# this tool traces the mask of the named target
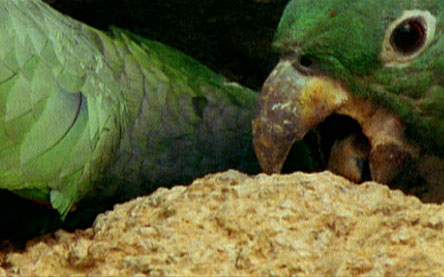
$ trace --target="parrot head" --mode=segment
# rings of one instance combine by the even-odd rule
[[[444,71],[444,38],[442,33],[444,18],[444,1],[428,0],[423,1],[407,0],[358,1],[330,0],[319,1],[303,0],[292,0],[286,8],[275,36],[274,46],[280,55],[280,60],[263,85],[253,124],[253,142],[259,162],[266,173],[279,173],[288,159],[290,151],[295,143],[313,133],[323,167],[358,183],[369,180],[391,185],[425,183],[432,186],[426,189],[430,199],[437,194],[433,190],[444,183],[444,168],[442,160],[444,156],[444,80],[441,76]]]

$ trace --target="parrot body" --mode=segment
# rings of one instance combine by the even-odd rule
[[[84,199],[94,202],[101,198],[113,197],[120,201],[151,191],[158,186],[185,183],[203,174],[229,168],[238,168],[248,172],[257,172],[251,140],[251,124],[256,96],[254,92],[228,81],[191,58],[169,47],[117,29],[107,34],[60,14],[39,0],[7,0],[0,3],[0,189],[8,190],[25,198],[49,204],[64,218],[74,204]]]
[[[427,201],[444,202],[444,139],[444,58],[443,13],[444,1],[415,1],[411,0],[353,1],[326,0],[322,1],[293,0],[286,7],[275,37],[274,46],[281,54],[281,59],[264,84],[253,124],[253,136],[256,153],[263,169],[267,172],[280,172],[294,143],[303,139],[309,133],[314,131],[325,167],[356,182],[371,180],[403,188]]]

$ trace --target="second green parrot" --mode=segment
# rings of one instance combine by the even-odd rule
[[[286,7],[275,37],[274,46],[281,55],[280,61],[264,83],[253,125],[254,145],[259,160],[264,171],[271,173],[281,172],[290,158],[289,152],[294,143],[303,139],[313,141],[316,148],[313,152],[323,161],[319,169],[328,169],[355,182],[371,180],[403,188],[408,192],[421,196],[424,201],[444,202],[444,35],[444,1],[434,0],[417,1],[411,0],[365,0],[361,1],[343,0],[293,0]]]

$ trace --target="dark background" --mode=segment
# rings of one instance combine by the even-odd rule
[[[165,43],[186,53],[232,80],[259,91],[261,85],[272,68],[276,59],[271,50],[271,43],[274,33],[287,0],[44,0],[63,13],[97,28],[105,31],[112,25],[129,30],[145,37]]]

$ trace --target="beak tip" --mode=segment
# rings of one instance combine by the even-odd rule
[[[253,121],[253,146],[260,165],[264,172],[268,174],[280,173],[289,151],[294,141],[283,138],[275,135],[274,129],[277,127],[265,119],[257,116]]]

